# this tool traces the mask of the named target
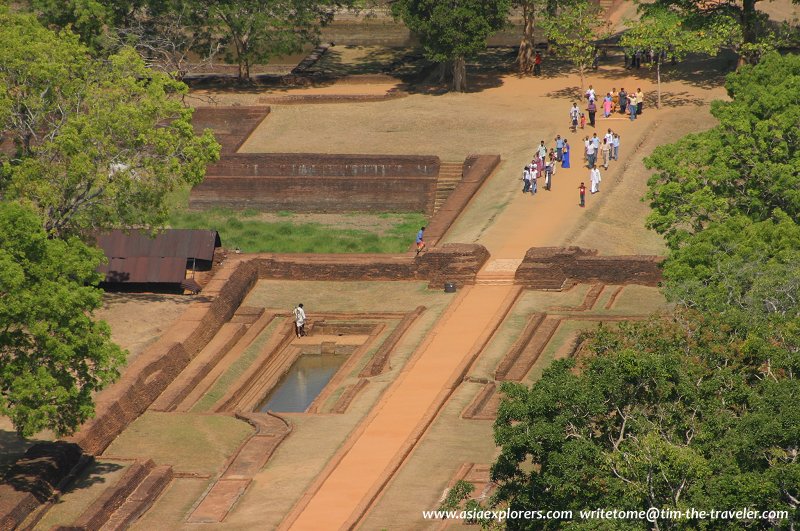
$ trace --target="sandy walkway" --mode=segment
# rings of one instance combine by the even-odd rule
[[[321,475],[322,483],[312,487],[283,523],[281,529],[306,530],[335,529],[352,526],[396,470],[457,383],[465,367],[471,362],[470,354],[476,354],[488,340],[499,320],[510,307],[519,288],[507,286],[475,286],[464,289],[454,303],[452,311],[439,325],[408,366],[333,460],[328,470]]]

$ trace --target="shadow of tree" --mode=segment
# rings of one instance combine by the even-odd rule
[[[46,442],[42,439],[32,438],[28,439],[20,436],[14,431],[0,429],[0,479],[4,476],[15,462],[19,458],[24,454],[27,449],[37,443]]]

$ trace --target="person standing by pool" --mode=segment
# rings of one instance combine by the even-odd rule
[[[306,319],[306,315],[304,311],[303,305],[301,302],[293,311],[295,322],[296,335],[299,338],[306,335],[304,327]]]

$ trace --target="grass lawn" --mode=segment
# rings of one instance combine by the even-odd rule
[[[170,217],[169,224],[171,228],[204,229],[217,230],[226,249],[238,247],[244,252],[310,253],[400,253],[406,251],[413,242],[417,231],[427,222],[423,213],[339,214],[298,214],[289,212],[263,213],[253,210],[236,211],[228,209],[213,209],[202,211],[189,211],[178,207]]]

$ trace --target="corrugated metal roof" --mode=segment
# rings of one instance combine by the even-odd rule
[[[184,280],[188,260],[195,259],[209,261],[213,259],[214,249],[221,245],[218,232],[209,230],[168,229],[152,237],[147,233],[137,231],[129,233],[119,230],[97,235],[97,244],[104,252],[109,262],[98,267],[98,271],[105,274],[105,281],[115,283],[127,282],[140,283],[178,283]]]

